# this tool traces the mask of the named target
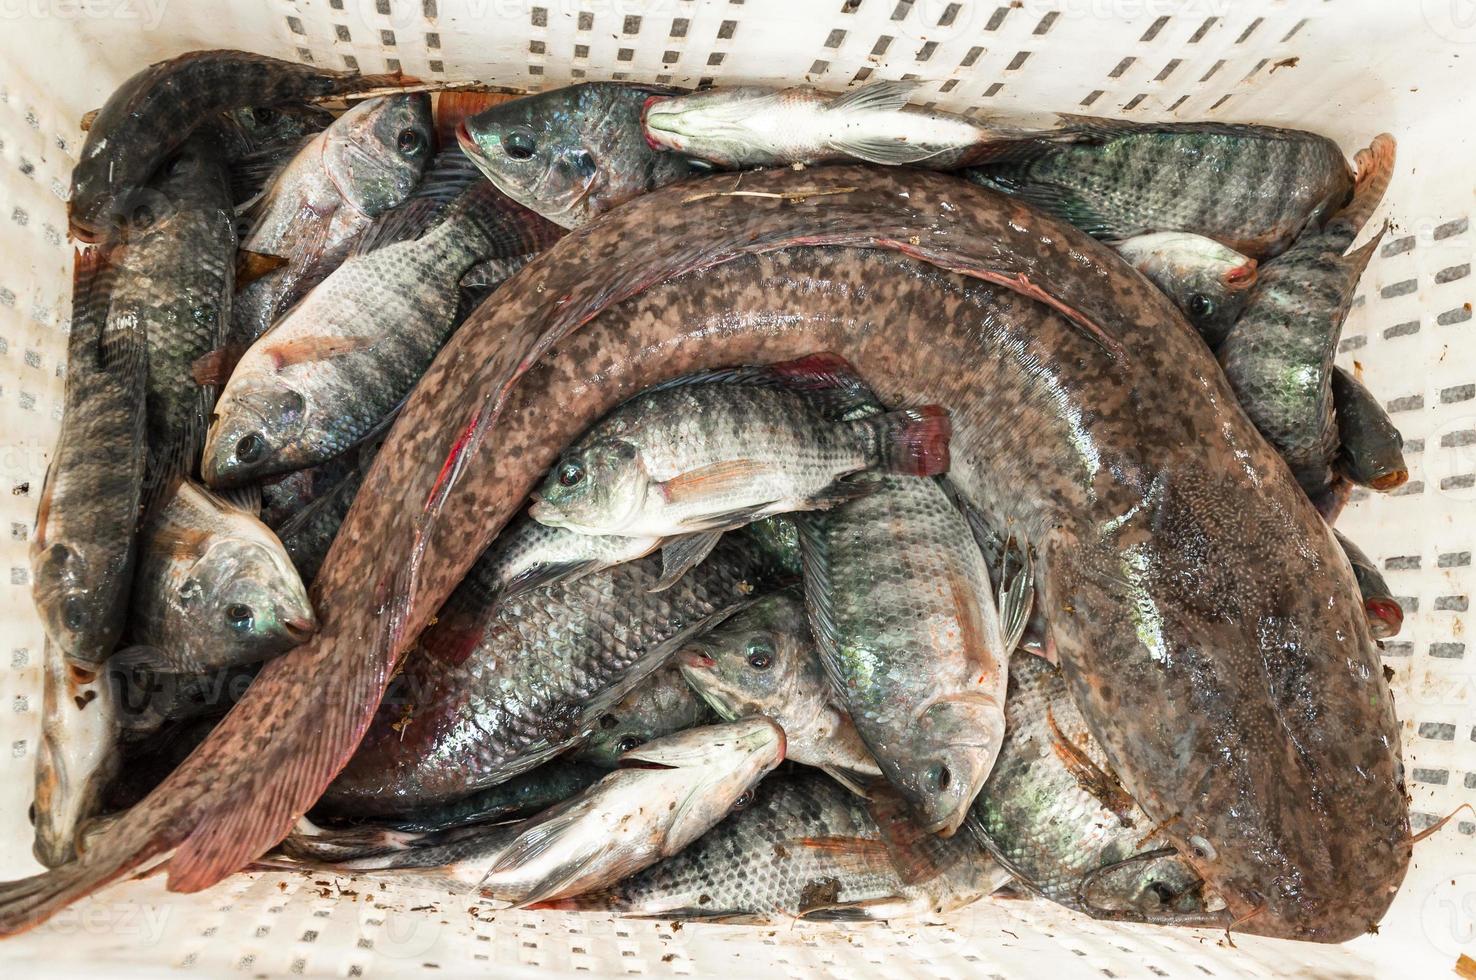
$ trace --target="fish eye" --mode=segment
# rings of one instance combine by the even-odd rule
[[[1173,889],[1163,882],[1156,881],[1149,884],[1146,893],[1154,897],[1160,907],[1166,907],[1173,903],[1177,896]]]
[[[740,810],[747,807],[753,801],[753,794],[752,790],[746,790],[735,799],[732,808],[734,810]]]
[[[80,630],[85,625],[87,618],[86,602],[79,596],[74,595],[67,598],[63,604],[63,623],[66,629],[70,631]]]
[[[1192,316],[1199,318],[1206,317],[1212,314],[1215,308],[1212,300],[1202,294],[1194,294],[1189,301],[1189,311]]]
[[[625,735],[618,740],[616,744],[616,751],[622,754],[633,750],[643,744],[645,740],[635,735]]]
[[[560,485],[567,487],[573,487],[580,483],[585,475],[584,467],[579,463],[571,461],[563,464],[559,469],[558,478]]]
[[[756,638],[749,642],[745,651],[748,664],[753,668],[761,671],[766,670],[772,665],[773,655],[772,645],[766,640]]]
[[[951,784],[951,772],[948,766],[940,763],[931,770],[930,775],[937,790],[942,791],[946,791]]]
[[[68,560],[71,554],[70,549],[64,544],[59,543],[52,546],[50,553],[53,560],[60,563]]]
[[[414,129],[408,128],[403,130],[398,134],[397,141],[398,150],[404,155],[414,155],[424,148],[425,140],[422,134]]]
[[[237,460],[243,463],[251,463],[260,459],[266,450],[265,442],[258,433],[251,433],[241,438],[236,445],[235,454]]]
[[[243,632],[249,629],[253,623],[253,612],[250,606],[239,603],[228,605],[225,611],[226,621],[231,628]]]
[[[571,161],[574,170],[579,177],[587,178],[595,174],[596,166],[592,155],[583,149],[572,156]]]
[[[276,111],[268,107],[248,107],[246,111],[248,115],[248,119],[259,125],[269,125],[276,121],[277,117]]]
[[[505,153],[514,160],[525,160],[531,158],[537,149],[536,141],[531,130],[524,128],[512,129],[503,136],[502,143]]]
[[[606,713],[600,717],[599,722],[602,729],[607,730],[615,728],[619,723],[617,718],[612,714]]]
[[[155,218],[153,210],[147,205],[140,205],[131,212],[130,220],[133,225],[138,228],[147,228],[154,222]]]

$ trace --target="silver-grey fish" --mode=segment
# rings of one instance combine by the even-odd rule
[[[99,811],[105,789],[118,767],[118,733],[115,695],[106,670],[92,670],[69,663],[59,649],[48,640],[45,644],[41,737],[36,752],[34,815],[35,836],[34,855],[44,866],[57,867],[76,857],[79,834],[82,825]]]
[[[1257,261],[1241,254],[1213,239],[1186,232],[1157,232],[1137,236],[1114,244],[1115,250],[1174,301],[1212,349],[1217,347],[1243,310],[1257,276]]]
[[[688,684],[681,670],[674,666],[656,671],[622,700],[597,719],[595,730],[584,744],[570,754],[569,758],[607,768],[615,768],[621,755],[653,740],[692,728],[717,722],[719,718]],[[735,720],[738,715],[728,715],[725,720]]]
[[[253,515],[186,481],[141,529],[140,561],[134,583],[131,661],[174,673],[197,673],[269,659],[307,640],[317,628],[317,620],[302,581],[277,537]]]
[[[1333,533],[1348,559],[1359,587],[1371,634],[1378,640],[1387,639],[1398,634],[1402,627],[1404,616],[1403,608],[1393,595],[1378,566],[1361,548],[1340,532],[1334,529]]]
[[[725,719],[761,714],[773,719],[784,729],[788,744],[787,757],[794,762],[824,769],[856,790],[882,773],[845,710],[833,703],[835,690],[823,670],[810,631],[802,598],[786,590],[757,600],[686,646],[677,656],[683,677]]]
[[[1354,375],[1339,367],[1334,367],[1331,378],[1332,398],[1337,421],[1340,446],[1338,458],[1340,471],[1356,484],[1382,492],[1390,492],[1405,484],[1410,474],[1403,452],[1403,437],[1380,401]]]

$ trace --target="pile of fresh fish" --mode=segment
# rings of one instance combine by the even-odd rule
[[[197,52],[132,77],[94,118],[74,180],[75,292],[64,418],[32,540],[34,594],[47,630],[46,689],[34,819],[43,875],[0,885],[0,933],[18,932],[132,870],[166,859],[170,888],[193,892],[249,865],[388,876],[520,906],[743,921],[888,918],[954,909],[999,892],[1036,895],[1092,917],[1337,942],[1377,927],[1412,853],[1396,721],[1377,649],[1404,619],[1374,563],[1332,527],[1354,484],[1387,493],[1407,479],[1400,434],[1360,379],[1331,363],[1356,285],[1381,232],[1351,251],[1394,175],[1394,139],[1380,134],[1353,159],[1315,133],[1224,123],[1137,124],[1072,117],[1038,131],[908,106],[919,83],[695,92],[598,82],[515,99],[476,93],[377,92],[340,110],[317,105],[398,81],[325,72],[237,52]]]

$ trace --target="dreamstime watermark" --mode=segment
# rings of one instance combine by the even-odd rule
[[[1434,33],[1443,39],[1465,44],[1476,43],[1476,0],[1420,0],[1421,13],[1425,22]]]
[[[1427,895],[1421,906],[1420,921],[1424,934],[1439,951],[1453,959],[1476,944],[1476,874],[1469,873],[1449,878],[1443,878]]]
[[[141,23],[145,30],[154,30],[158,28],[167,12],[170,0],[0,0],[0,20],[44,20],[116,22]]]

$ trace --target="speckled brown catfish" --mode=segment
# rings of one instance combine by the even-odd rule
[[[1037,552],[1042,604],[1075,697],[1116,773],[1249,931],[1330,941],[1351,938],[1379,920],[1403,877],[1410,850],[1393,709],[1346,561],[1282,463],[1238,409],[1210,354],[1165,298],[1106,249],[1056,220],[945,175],[842,167],[744,174],[740,188],[784,197],[731,196],[731,174],[657,191],[568,236],[509,281],[444,348],[393,429],[315,584],[322,627],[316,639],[268,665],[237,708],[172,777],[69,868],[0,888],[0,930],[15,932],[172,847],[171,888],[203,889],[281,840],[353,751],[399,658],[491,537],[512,517],[560,449],[613,407],[653,382],[714,365],[761,363],[829,349],[849,358],[888,405],[946,404],[956,421],[951,479],[992,524],[1021,529]],[[1052,310],[1093,310],[1100,335]]]

